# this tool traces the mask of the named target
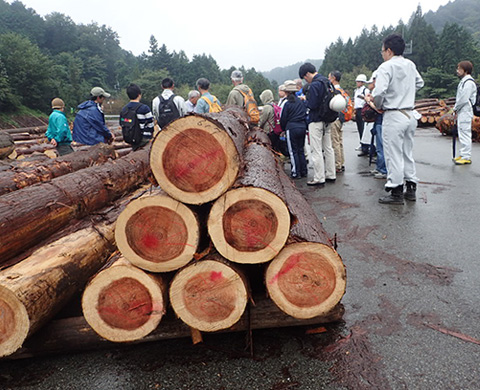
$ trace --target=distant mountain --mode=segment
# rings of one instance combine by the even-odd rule
[[[293,80],[299,77],[298,74],[298,70],[301,65],[306,62],[311,62],[318,69],[321,65],[324,59],[316,60],[306,59],[308,60],[300,62],[284,67],[277,67],[269,71],[264,72],[260,72],[262,75],[271,81],[276,81],[280,85],[286,80]]]
[[[440,7],[436,12],[430,11],[424,15],[426,22],[432,25],[437,33],[441,31],[446,23],[455,23],[466,28],[476,39],[480,40],[480,0],[454,0],[456,1],[451,1],[445,5]]]

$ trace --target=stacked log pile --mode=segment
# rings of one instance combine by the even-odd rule
[[[419,126],[434,126],[444,135],[452,135],[452,130],[455,123],[455,117],[453,113],[453,109],[456,99],[454,97],[442,100],[436,99],[426,99],[418,100],[415,105],[415,109],[422,115],[418,122]],[[476,142],[480,141],[480,118],[474,116],[472,122],[472,140]]]
[[[0,338],[0,356],[7,356],[21,347],[26,339],[54,316],[79,289],[83,290],[82,306],[84,317],[57,321],[32,338],[20,352],[27,355],[46,346],[52,350],[61,348],[56,330],[67,335],[64,344],[81,344],[79,331],[97,344],[106,339],[113,342],[138,342],[193,333],[245,329],[267,327],[338,321],[343,313],[340,302],[346,287],[345,268],[316,215],[278,163],[263,133],[249,132],[244,112],[232,109],[216,114],[186,116],[169,124],[155,139],[150,150],[141,150],[97,167],[87,168],[0,196],[0,258],[2,263],[14,265],[0,272],[0,328],[5,330]],[[126,202],[126,195],[147,179],[150,169],[159,185]],[[102,213],[106,218],[92,218],[93,212],[118,198],[120,203]],[[86,220],[68,228],[69,222],[84,216],[91,216]],[[106,264],[106,259],[114,250],[113,237],[119,252]],[[72,329],[64,329],[67,323],[72,325]],[[29,247],[28,257],[22,256]]]

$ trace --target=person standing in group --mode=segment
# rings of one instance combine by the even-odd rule
[[[221,104],[219,100],[213,95],[209,91],[210,83],[208,79],[204,78],[201,78],[196,81],[196,85],[198,90],[201,95],[196,104],[194,112],[199,114],[213,112],[218,112],[222,111]]]
[[[112,143],[115,137],[113,133],[108,128],[105,123],[105,117],[102,108],[104,101],[112,95],[108,94],[102,87],[93,87],[90,93],[90,99],[82,103],[78,106],[79,110],[75,117],[73,131],[73,140],[81,144],[88,145],[94,145],[102,142],[107,143]]]
[[[304,153],[304,142],[307,128],[306,117],[306,108],[305,104],[296,94],[298,88],[295,82],[285,82],[285,91],[287,94],[287,100],[281,113],[280,124],[283,131],[285,131],[291,164],[291,178],[298,179],[306,177],[308,173],[306,159]]]
[[[457,116],[457,122],[458,136],[460,145],[459,156],[454,158],[454,163],[457,165],[471,164],[472,138],[472,126],[473,112],[472,105],[475,104],[477,89],[475,81],[471,75],[473,70],[473,64],[469,61],[463,61],[458,63],[456,72],[459,78],[461,79],[457,87],[456,100],[454,111]]]
[[[325,86],[328,81],[323,75],[318,74],[314,65],[310,63],[304,63],[299,69],[299,76],[310,84],[307,94],[307,107],[309,110],[308,119],[309,123],[308,126],[314,175],[313,179],[307,182],[307,185],[314,186],[323,186],[326,182],[335,182],[336,178],[335,165],[335,158],[331,140],[331,123],[327,122],[324,117],[322,103],[327,92]]]
[[[285,86],[286,85],[282,84],[278,87],[278,94],[279,98],[278,105],[279,106],[282,108],[286,102],[287,95],[285,91]]]
[[[161,83],[163,90],[162,94],[154,98],[152,102],[152,107],[153,115],[158,125],[161,129],[170,122],[176,119],[184,116],[187,112],[187,108],[184,99],[180,96],[175,94],[174,91],[175,85],[173,79],[169,78],[164,78]]]
[[[72,137],[67,118],[64,112],[65,105],[62,99],[58,98],[54,98],[51,103],[53,111],[49,117],[48,126],[46,133],[46,136],[49,142],[56,147],[59,156],[65,155],[74,152],[74,150],[71,145]]]
[[[249,118],[249,122],[256,125],[260,119],[260,115],[257,104],[254,98],[253,93],[249,86],[243,83],[244,78],[242,72],[239,70],[234,70],[231,74],[231,80],[234,86],[227,97],[226,106],[233,105],[238,106],[244,108]]]
[[[365,74],[359,74],[356,79],[356,83],[357,87],[354,92],[354,99],[355,119],[360,140],[360,146],[356,150],[360,151],[359,156],[367,156],[369,152],[369,145],[361,142],[363,135],[365,124],[361,114],[363,108],[365,104],[365,96],[370,92],[365,85],[367,78]]]
[[[331,134],[332,146],[334,151],[335,159],[335,168],[337,173],[343,172],[345,169],[345,165],[343,139],[343,123],[345,120],[345,115],[342,113],[340,113],[338,118],[332,123],[331,128]],[[341,74],[339,71],[333,71],[329,74],[328,78],[335,88],[341,91],[342,95],[345,97],[346,93],[340,86]],[[351,98],[347,95],[349,100]]]
[[[120,124],[124,123],[124,118],[123,114],[125,114],[130,110],[138,122],[139,138],[137,142],[131,142],[132,150],[137,150],[149,143],[153,137],[154,125],[154,118],[149,106],[140,102],[142,95],[141,88],[137,85],[132,83],[127,87],[126,92],[130,100],[130,101],[122,110],[120,114]],[[124,142],[130,142],[126,139],[124,133]]]
[[[198,99],[200,98],[200,94],[199,91],[195,90],[191,90],[188,94],[188,97],[186,103],[185,101],[186,109],[187,113],[193,112],[197,103]]]
[[[382,127],[383,118],[383,114],[381,111],[377,110],[373,102],[368,98],[366,104],[369,104],[378,114],[373,125],[372,134],[375,140],[376,162],[376,168],[371,172],[375,179],[387,179],[387,172],[383,148]],[[370,80],[367,82],[369,89],[373,91],[375,87],[376,77],[377,72],[375,70],[372,75]]]
[[[391,34],[384,39],[381,52],[384,61],[377,70],[375,87],[371,95],[367,95],[367,100],[373,101],[376,107],[384,112],[383,119],[383,147],[387,171],[387,181],[384,189],[390,194],[380,198],[379,202],[385,204],[403,204],[405,199],[412,201],[416,201],[416,192],[417,182],[415,162],[413,156],[414,133],[417,126],[417,114],[414,110],[416,91],[425,85],[423,80],[412,61],[403,57],[406,42],[399,34]],[[404,196],[404,181],[406,181],[406,191]]]

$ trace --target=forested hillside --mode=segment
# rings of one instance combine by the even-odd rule
[[[455,72],[458,62],[465,60],[471,60],[476,68],[473,73],[476,77],[480,68],[480,45],[466,28],[454,23],[447,23],[438,34],[432,25],[428,24],[419,6],[407,24],[400,23],[396,26],[391,26],[380,31],[374,25],[371,30],[364,29],[354,40],[350,39],[344,43],[340,38],[326,49],[323,63],[320,69],[321,73],[326,74],[333,70],[339,70],[344,74],[342,85],[350,91],[355,87],[354,78],[359,73],[366,73],[368,77],[382,62],[381,52],[382,40],[388,35],[395,32],[403,35],[407,43],[411,43],[411,52],[404,55],[415,62],[425,81],[425,87],[419,91],[418,97],[438,97],[443,98],[455,95],[458,79]]]
[[[149,104],[153,98],[161,92],[161,80],[169,75],[174,79],[178,89],[184,97],[190,89],[194,89],[196,80],[201,77],[207,77],[212,83],[211,90],[224,102],[231,87],[230,74],[233,69],[220,69],[215,59],[204,54],[194,55],[191,60],[182,52],[170,51],[151,35],[148,53],[136,56],[120,47],[117,33],[107,26],[98,24],[78,25],[68,16],[55,12],[43,18],[30,8],[26,8],[22,2],[16,0],[10,4],[3,0],[0,0],[0,112],[11,112],[22,106],[49,113],[51,99],[56,96],[62,97],[68,107],[75,107],[89,96],[90,89],[94,86],[100,86],[114,94],[117,105],[126,99],[124,89],[131,82],[139,83],[143,91],[143,100]],[[265,88],[271,88],[270,82],[253,69],[243,69],[245,79],[257,97]]]
[[[293,80],[298,78],[298,71],[299,67],[304,63],[302,62],[298,62],[292,65],[284,67],[277,67],[269,71],[261,72],[265,77],[271,81],[274,81],[279,84],[283,83],[286,80]],[[318,68],[322,65],[323,60],[315,60],[307,59],[306,62],[310,62]]]
[[[436,12],[430,11],[425,14],[425,20],[432,25],[436,32],[440,32],[447,23],[455,23],[466,28],[467,31],[472,34],[473,37],[480,41],[480,0],[457,0],[440,7]]]

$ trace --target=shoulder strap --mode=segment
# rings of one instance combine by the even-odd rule
[[[201,99],[204,99],[202,100],[206,101],[209,106],[210,108],[213,103],[212,101],[205,96],[202,96]]]

